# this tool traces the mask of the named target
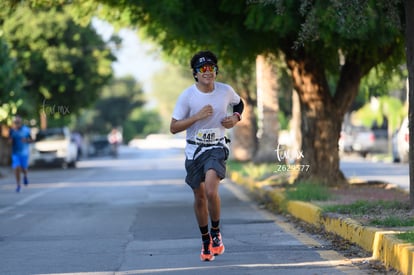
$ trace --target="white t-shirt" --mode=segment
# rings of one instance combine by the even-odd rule
[[[213,144],[219,141],[224,144],[225,128],[221,125],[221,121],[227,116],[232,115],[232,110],[228,113],[228,107],[240,103],[240,97],[236,93],[231,86],[219,82],[215,82],[213,91],[209,93],[204,93],[199,90],[195,84],[186,89],[179,97],[172,115],[173,119],[180,120],[190,117],[200,111],[205,106],[210,104],[213,108],[213,113],[210,117],[197,121],[186,130],[186,139],[191,140],[195,142],[207,144]],[[191,160],[198,145],[187,143],[185,150],[186,157]],[[198,157],[202,152],[215,147],[203,147],[201,151],[194,158]]]

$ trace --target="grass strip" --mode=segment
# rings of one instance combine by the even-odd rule
[[[378,219],[373,219],[370,223],[370,225],[376,226],[395,227],[414,226],[414,219],[412,218],[406,218],[391,216],[389,216],[384,218]]]
[[[239,173],[243,176],[251,178],[255,180],[263,180],[271,176],[274,172],[275,168],[275,164],[272,163],[256,164],[252,162],[241,162],[233,161],[229,160],[227,163],[228,169],[232,171],[235,171]]]
[[[360,200],[351,204],[327,206],[323,207],[323,212],[332,212],[342,214],[346,214],[361,215],[373,213],[380,213],[384,209],[407,209],[407,204],[402,202],[394,201],[366,201]]]
[[[396,235],[398,239],[399,239],[406,242],[413,243],[414,243],[414,231],[409,231],[407,232],[401,233]]]
[[[296,200],[309,202],[310,201],[325,201],[330,199],[331,195],[327,187],[315,182],[306,181],[302,181],[288,188],[285,192],[286,198],[289,200]]]

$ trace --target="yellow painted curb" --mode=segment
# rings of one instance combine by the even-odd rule
[[[343,238],[357,244],[366,251],[373,252],[373,249],[376,237],[380,230],[375,228],[365,227],[361,226],[358,222],[348,218],[329,217],[327,214],[320,218],[323,219],[322,223],[324,227],[327,231],[332,232],[337,234]]]
[[[376,258],[382,261],[387,267],[391,267],[402,272],[404,274],[414,274],[414,269],[413,265],[414,261],[414,245],[409,243],[402,242],[401,240],[397,239],[395,235],[385,234],[381,236],[381,241],[378,241],[378,248],[377,250],[378,254]]]
[[[289,201],[287,204],[287,209],[290,214],[302,220],[312,224],[319,227],[320,225],[320,218],[321,212],[320,208],[308,203],[299,201]]]
[[[363,226],[352,219],[336,217],[332,215],[323,215],[320,208],[310,203],[298,201],[286,201],[285,197],[279,191],[263,188],[251,179],[242,178],[237,172],[231,172],[230,177],[233,182],[243,185],[250,191],[261,197],[264,196],[271,199],[281,210],[285,210],[293,216],[306,222],[319,227],[323,227],[326,231],[336,234],[349,241],[358,245],[365,250],[373,253],[372,257],[383,262],[385,266],[393,268],[405,274],[410,275],[414,275],[414,245],[409,243],[405,243],[394,236],[401,231],[393,231],[370,227]]]

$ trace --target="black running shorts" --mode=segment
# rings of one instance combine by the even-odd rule
[[[185,164],[186,172],[187,170],[186,182],[193,190],[199,187],[201,182],[205,182],[205,175],[208,170],[212,169],[216,171],[218,177],[221,179],[225,178],[226,171],[226,167],[227,151],[226,153],[227,148],[223,147],[224,148],[216,148],[210,149],[204,152],[198,157],[194,160],[190,160],[186,159]]]

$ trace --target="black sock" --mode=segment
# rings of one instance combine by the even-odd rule
[[[204,226],[200,226],[199,228],[202,235],[208,234],[208,225]]]
[[[220,231],[219,226],[220,220],[216,221],[211,221],[212,226],[211,229],[211,234],[213,235],[217,235]]]
[[[208,248],[208,246],[210,242],[210,235],[208,231],[208,225],[206,226],[199,226],[202,237],[202,240],[205,246],[207,246],[204,248]]]

